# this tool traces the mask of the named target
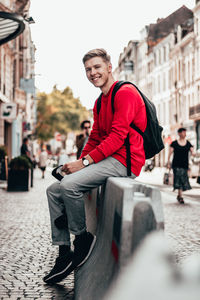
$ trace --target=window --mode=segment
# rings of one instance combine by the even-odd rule
[[[188,60],[188,82],[187,82],[189,85],[190,81],[190,62]]]
[[[157,65],[156,62],[156,53],[154,53],[154,65],[156,66]]]
[[[166,47],[164,45],[163,52],[164,50],[163,55],[164,57],[163,58],[165,63],[166,59]]]
[[[158,93],[160,93],[160,76],[158,76]]]
[[[178,78],[180,82],[181,79],[181,62],[179,59],[178,64]]]
[[[161,64],[161,50],[159,50],[159,64]]]
[[[164,72],[163,74],[163,91],[167,90],[166,89],[166,77]]]
[[[171,86],[171,70],[169,70],[168,73],[168,87],[170,90]]]

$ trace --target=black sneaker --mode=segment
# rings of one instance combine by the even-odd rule
[[[94,247],[96,240],[96,236],[93,235],[89,232],[87,232],[79,236],[76,236],[75,240],[74,241],[74,254],[72,262],[72,264],[74,268],[79,267],[82,265],[83,265],[90,255]]]
[[[46,275],[43,279],[44,282],[48,284],[54,284],[58,282],[59,282],[65,278],[73,271],[72,262],[73,257],[73,253],[74,252],[70,251],[65,255],[63,256],[59,256],[56,260],[56,262],[53,268],[50,273]]]

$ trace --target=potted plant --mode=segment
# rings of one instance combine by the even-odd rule
[[[24,155],[13,158],[10,162],[9,166],[8,179],[8,185],[7,190],[10,191],[27,191],[29,190],[30,182],[30,174],[31,164],[27,157]]]
[[[7,155],[6,147],[4,145],[0,145],[0,180],[6,180],[6,173],[5,162],[5,158]]]

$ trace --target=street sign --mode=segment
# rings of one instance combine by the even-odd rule
[[[27,94],[28,93],[34,94],[35,92],[35,82],[34,78],[24,79],[26,78],[21,78],[20,81],[20,89],[24,90]]]
[[[2,103],[1,106],[1,113],[0,118],[3,119],[16,119],[17,108],[16,103],[11,102],[9,103]]]

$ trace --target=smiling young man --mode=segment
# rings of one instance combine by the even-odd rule
[[[143,145],[143,139],[140,134],[129,126],[132,122],[144,132],[147,122],[145,105],[141,97],[133,85],[124,84],[116,94],[114,104],[115,110],[114,115],[112,111],[111,100],[112,91],[116,83],[112,73],[112,66],[110,61],[110,57],[104,49],[95,49],[90,51],[83,57],[83,61],[87,77],[94,86],[100,88],[102,93],[101,102],[101,111],[97,114],[97,100],[95,103],[93,111],[94,122],[92,130],[87,143],[82,152],[80,159],[73,162],[68,163],[63,166],[63,170],[66,174],[62,180],[51,185],[47,190],[51,222],[52,236],[53,245],[59,245],[59,255],[53,268],[49,274],[43,278],[46,283],[55,283],[60,281],[70,274],[76,268],[83,264],[89,256],[95,244],[96,237],[87,231],[85,220],[84,197],[86,192],[106,182],[107,177],[123,177],[127,176],[126,160],[126,150],[124,142],[128,134],[130,143],[132,179],[138,176],[145,161],[145,155]],[[71,251],[70,244],[70,233],[75,234],[74,247],[74,252]]]

